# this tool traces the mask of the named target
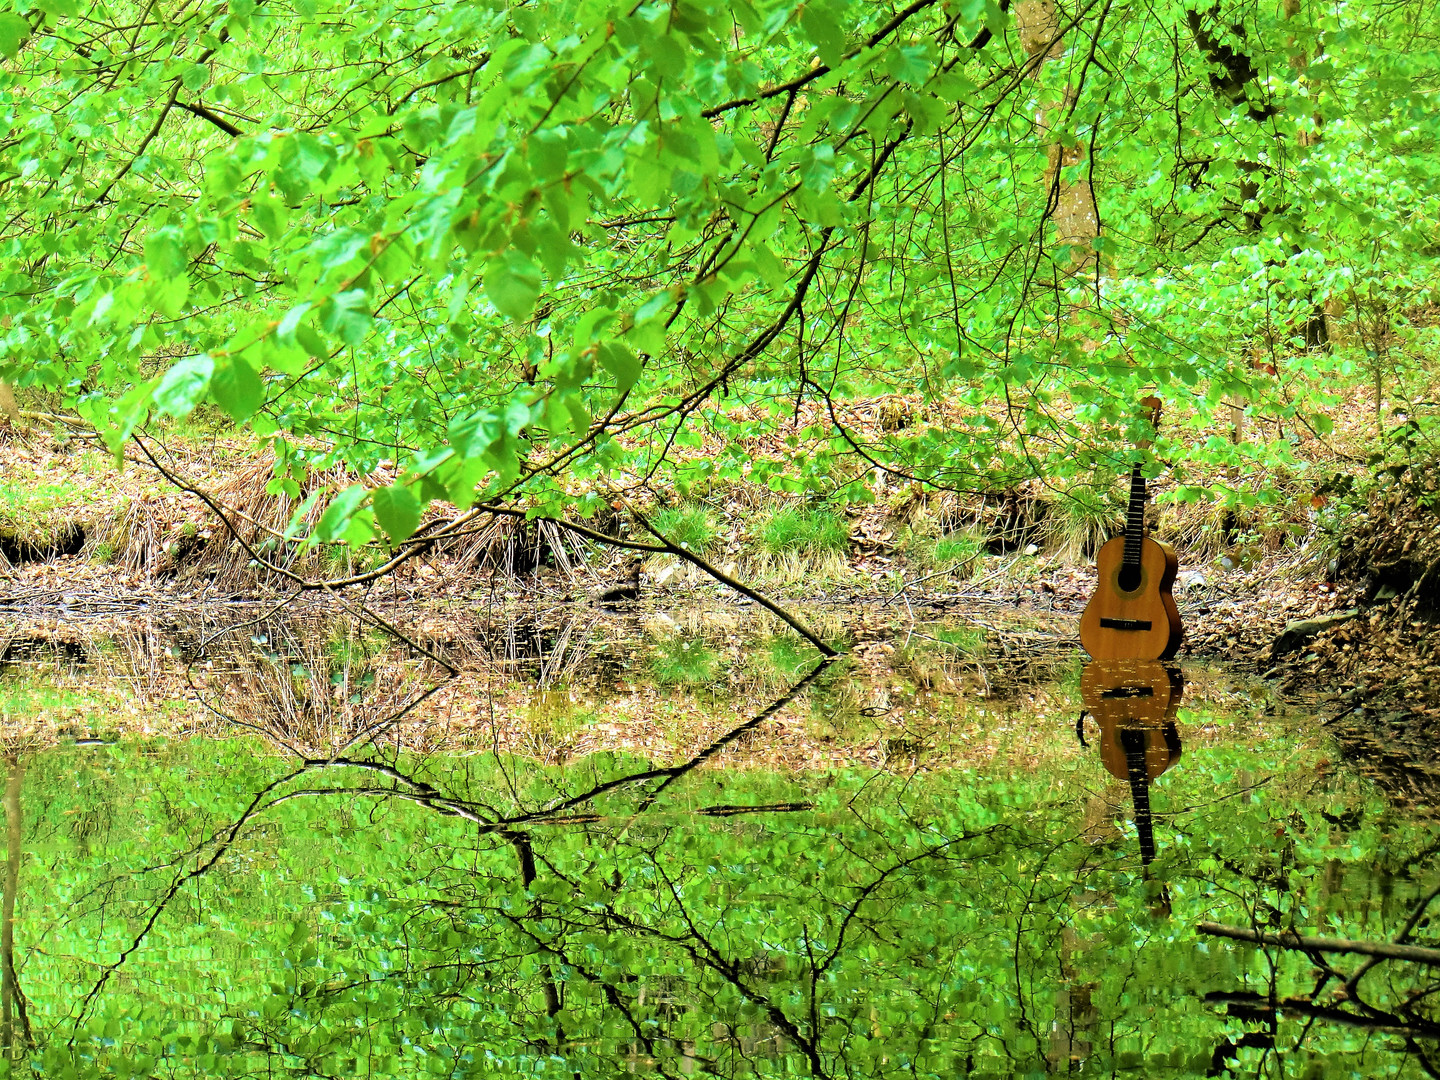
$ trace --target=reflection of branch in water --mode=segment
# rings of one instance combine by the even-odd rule
[[[571,639],[577,620],[573,617],[566,620],[554,647],[548,656],[542,657],[539,683],[542,688],[568,680],[583,661],[588,653],[589,633],[597,620],[591,617],[580,636],[581,645],[577,648],[570,648]]]
[[[1436,886],[1416,903],[1408,920],[1394,939],[1394,943],[1403,943],[1408,940],[1433,901],[1440,895],[1440,884]],[[1347,994],[1354,994],[1361,979],[1385,958],[1376,955],[1364,963],[1344,982],[1344,989]]]
[[[558,619],[547,620],[551,612],[536,610],[524,615],[509,613],[502,620],[492,611],[476,629],[475,636],[455,644],[467,647],[472,662],[510,677],[523,673],[529,675],[541,689],[572,680],[582,665],[591,655],[596,642],[593,631],[600,620],[599,614],[587,609],[566,609]]]
[[[319,642],[314,633],[294,633],[287,622],[262,623],[254,619],[206,637],[199,652],[184,669],[185,679],[203,708],[226,723],[262,734],[301,759],[318,752],[339,758],[360,743],[375,739],[440,689],[442,680],[419,692],[414,685],[424,675],[408,662],[398,663],[366,646],[364,636]],[[257,653],[238,631],[261,625],[269,628],[261,640],[269,643],[268,651]],[[213,648],[224,637],[230,637],[235,654],[229,665],[214,665]],[[213,660],[204,688],[196,682],[195,663],[203,657]],[[219,693],[213,697],[205,692],[219,682]],[[445,676],[455,671],[447,665]]]
[[[1272,933],[1241,927],[1201,921],[1196,927],[1199,932],[1249,942],[1308,952],[1348,953],[1388,959],[1400,959],[1430,966],[1440,966],[1440,949],[1386,942],[1374,942],[1346,939],[1303,936],[1292,932]]]
[[[479,804],[451,798],[434,791],[406,791],[391,787],[336,786],[299,789],[287,792],[266,804],[265,810],[299,799],[333,796],[386,799],[415,803],[443,816],[459,817],[479,825],[477,835],[496,834],[507,837],[514,828],[557,827],[596,824],[628,825],[640,817],[639,812],[622,815],[592,813],[586,814],[558,814],[540,811],[505,817],[483,817],[473,808]],[[690,809],[673,815],[652,812],[646,820],[662,820],[670,816],[687,817],[735,817],[758,814],[773,814],[807,812],[815,807],[812,802],[786,802],[743,806],[728,804]],[[316,760],[307,763],[312,769],[353,763]]]
[[[582,794],[565,797],[547,806],[504,815],[477,801],[448,796],[431,784],[383,761],[350,759],[336,755],[303,758],[298,767],[261,788],[229,826],[214,833],[191,869],[177,869],[131,940],[114,960],[104,966],[77,1009],[69,1042],[71,1047],[110,979],[140,949],[174,899],[187,884],[213,869],[262,814],[292,799],[342,795],[409,801],[441,814],[461,817],[478,825],[476,835],[500,836],[516,848],[522,882],[527,887],[534,882],[538,863],[527,828],[586,826],[594,819],[590,815],[573,813],[576,807],[609,792],[646,785],[658,779],[661,783],[642,795],[632,821],[651,808],[663,790],[705,762],[746,731],[752,730],[793,700],[830,664],[822,661],[782,697],[685,762],[675,766],[642,770],[596,785]],[[298,779],[336,768],[368,770],[393,781],[394,787],[348,788],[324,787],[284,790]],[[574,965],[559,950],[545,944],[546,954],[602,987],[608,1002],[627,1016],[635,1027],[635,1015],[618,988],[591,971]],[[711,817],[804,809],[807,803],[749,807],[724,804],[698,809],[695,814]],[[813,1064],[820,1065],[818,1044],[802,1035],[777,1004],[766,1003],[775,1023],[808,1052]],[[546,977],[546,1014],[553,1018],[562,1013],[561,984],[552,971]],[[734,980],[740,978],[740,965],[723,959],[710,945],[708,966]],[[548,909],[507,914],[534,922],[551,917]],[[765,1001],[751,985],[749,991],[757,1001]],[[741,989],[750,984],[743,980],[734,984]]]
[[[304,592],[297,590],[254,618],[218,630],[204,638],[199,644],[196,658],[203,654],[208,647],[223,637],[264,623],[278,615],[281,610],[295,602]],[[193,666],[194,658],[187,667]]]
[[[113,974],[139,949],[170,903],[190,881],[198,878],[216,865],[241,834],[242,828],[265,807],[265,798],[269,793],[306,772],[304,767],[275,780],[258,791],[244,811],[222,834],[222,838],[208,858],[201,862],[193,869],[177,875],[163,893],[131,944],[124,949],[116,960],[104,967],[98,979],[86,995],[76,1016],[67,1045],[72,1049],[89,1010]]]
[[[809,970],[808,1032],[779,1004],[758,987],[743,961],[728,958],[720,945],[701,929],[688,909],[680,883],[651,855],[650,867],[664,886],[688,932],[685,936],[668,933],[634,919],[609,903],[604,907],[604,917],[613,924],[631,932],[680,948],[699,967],[717,974],[746,999],[759,1007],[771,1024],[804,1052],[813,1076],[828,1076],[821,1051],[820,981],[842,953],[847,936],[860,917],[861,909],[897,874],[927,860],[944,857],[946,851],[956,845],[1007,830],[1010,826],[1001,823],[973,832],[968,832],[934,845],[881,869],[869,882],[856,888],[854,900],[844,908],[836,927],[834,944],[822,955],[817,956],[805,939]]]
[[[323,760],[309,759],[306,766],[330,765],[383,770],[385,774],[418,789],[410,793],[379,788],[385,795],[424,804],[440,811],[460,815],[494,830],[544,822],[606,794],[654,780],[662,781],[637,807],[636,814],[646,813],[663,790],[707,761],[744,734],[755,729],[791,702],[835,661],[826,658],[777,700],[753,717],[729,731],[683,763],[674,766],[646,769],[594,785],[584,792],[567,797],[545,808],[506,817],[479,803],[443,796],[428,784],[402,773],[391,764],[338,757]],[[338,789],[315,789],[304,794],[321,795]]]
[[[525,825],[551,822],[568,811],[610,792],[655,780],[661,781],[638,805],[635,815],[643,814],[651,808],[662,791],[707,761],[744,734],[755,729],[790,703],[835,661],[827,658],[820,661],[809,673],[763,710],[714,741],[685,762],[674,766],[642,770],[595,785],[585,792],[568,797],[546,808],[509,816],[498,816],[493,809],[476,802],[444,796],[431,786],[385,763],[338,757],[306,760],[306,769],[330,765],[379,770],[389,777],[413,787],[414,791],[380,788],[367,793],[415,802],[442,813],[460,816],[482,825],[482,831],[499,831]],[[318,788],[289,793],[274,800],[271,806],[295,798],[346,792],[355,793],[357,789]]]
[[[1317,1005],[1307,997],[1289,997],[1282,999],[1271,999],[1257,992],[1214,992],[1206,994],[1204,1000],[1208,1003],[1229,1005],[1231,1015],[1248,1020],[1265,1020],[1276,1014],[1296,1014],[1348,1027],[1383,1033],[1423,1037],[1429,1039],[1440,1039],[1440,1025],[1417,1018],[1412,1019],[1376,1010],[1374,1016],[1360,1016],[1332,1006]]]
[[[503,830],[500,835],[510,842],[516,853],[522,885],[528,892],[536,879],[536,867],[532,843],[527,833],[523,831]],[[552,965],[547,963],[541,966],[541,976],[547,1018],[555,1019],[561,1011],[562,1005]],[[537,923],[543,918],[542,899],[534,897],[526,917]],[[564,1026],[557,1021],[555,1035],[555,1048],[562,1046],[565,1041]]]
[[[667,787],[712,757],[741,736],[754,729],[785,707],[835,662],[836,656],[832,654],[819,661],[809,673],[763,711],[748,721],[717,739],[682,766],[675,768],[650,794],[639,807],[640,812],[646,810]]]
[[[1292,932],[1277,933],[1202,921],[1196,927],[1200,933],[1306,953],[1322,974],[1310,995],[1278,999],[1272,986],[1269,997],[1249,991],[1208,993],[1205,1001],[1227,1004],[1229,1013],[1244,1019],[1267,1021],[1274,1030],[1282,1013],[1309,1018],[1300,1043],[1316,1021],[1363,1030],[1406,1037],[1407,1049],[1414,1055],[1427,1075],[1440,1076],[1416,1039],[1440,1040],[1440,1024],[1415,1013],[1414,1008],[1430,991],[1416,992],[1401,1004],[1398,1012],[1379,1008],[1366,1002],[1357,991],[1362,977],[1387,960],[1398,960],[1440,968],[1440,950],[1405,943],[1440,891],[1438,885],[1417,902],[1408,920],[1391,943],[1307,936]],[[1347,977],[1321,959],[1324,953],[1369,957]],[[1343,981],[1334,1004],[1317,1004],[1315,999],[1330,979]],[[1234,1055],[1233,1043],[1216,1049],[1217,1064]],[[1342,1007],[1348,1001],[1359,1013]]]
[[[453,677],[459,674],[459,669],[439,655],[421,645],[374,612],[363,604],[357,609],[346,602],[340,594],[333,589],[327,588],[327,593],[338,603],[362,621],[368,620],[373,625],[408,645],[414,650],[443,667]]]

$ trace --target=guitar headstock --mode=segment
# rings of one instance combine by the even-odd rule
[[[1141,399],[1140,404],[1148,412],[1148,416],[1152,429],[1157,435],[1162,408],[1162,403],[1159,397],[1151,395]],[[1148,448],[1150,444],[1150,439],[1140,441],[1139,446]]]

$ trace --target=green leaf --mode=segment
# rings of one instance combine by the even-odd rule
[[[253,415],[263,401],[265,384],[243,356],[231,356],[216,367],[210,381],[210,392],[215,401],[237,422],[243,422]]]
[[[182,85],[187,89],[193,91],[201,91],[210,80],[210,68],[204,63],[195,63],[186,68],[181,77]]]
[[[147,418],[152,400],[153,382],[146,381],[133,387],[113,402],[97,396],[79,404],[78,410],[96,429],[114,455],[118,467],[123,460],[124,445],[133,432]]]
[[[14,58],[30,35],[31,31],[28,21],[18,15],[8,12],[0,14],[0,54],[8,59]]]
[[[539,293],[541,281],[539,270],[531,260],[518,250],[510,249],[503,259],[492,260],[485,270],[484,281],[487,296],[501,314],[518,321],[529,318]]]
[[[363,341],[373,324],[368,295],[363,288],[354,288],[333,295],[321,308],[321,322],[323,330],[338,336],[349,345],[358,345]]]
[[[629,390],[639,378],[642,366],[635,354],[622,344],[611,342],[599,346],[599,358],[602,364],[615,378],[618,388],[623,392]]]
[[[172,226],[163,228],[147,236],[144,244],[145,260],[150,297],[162,314],[173,318],[181,313],[189,293],[188,260],[183,235],[179,229]]]
[[[147,275],[153,280],[166,281],[185,275],[188,261],[183,241],[183,235],[179,229],[172,226],[160,229],[145,238],[144,251]]]
[[[351,518],[364,500],[367,493],[363,485],[357,484],[344,489],[333,499],[316,525],[313,535],[318,542],[332,542],[339,539],[345,531]]]
[[[833,146],[822,143],[810,148],[801,162],[799,172],[804,186],[813,192],[825,191],[835,173],[835,155]]]
[[[566,137],[561,133],[548,130],[543,130],[532,135],[528,142],[528,157],[532,171],[537,178],[544,180],[560,177],[565,171],[568,151]]]
[[[318,333],[310,326],[302,324],[295,329],[295,340],[311,358],[324,359],[328,357],[330,350]]]
[[[573,333],[573,339],[577,349],[584,349],[594,341],[597,335],[614,317],[614,311],[598,305],[591,308],[575,322]]]
[[[189,414],[204,395],[210,383],[215,367],[213,359],[208,355],[203,353],[183,359],[171,367],[159,383],[154,395],[155,404],[162,412],[175,417],[181,417]]]
[[[483,454],[495,440],[501,436],[502,430],[499,419],[492,411],[487,410],[456,419],[448,427],[448,440],[459,457],[467,458]]]
[[[808,40],[815,45],[821,62],[828,66],[834,67],[841,62],[845,43],[845,31],[834,13],[815,3],[808,3],[803,6],[800,17],[801,28]]]
[[[276,329],[276,335],[279,340],[288,344],[296,341],[296,333],[304,316],[310,309],[311,305],[307,302],[296,305],[290,309],[282,319]]]
[[[296,507],[284,531],[284,537],[288,540],[297,538],[304,533],[306,524],[305,519],[316,504],[322,493],[318,488],[310,494],[303,502]]]
[[[422,505],[408,487],[393,485],[375,490],[372,495],[372,502],[376,518],[392,544],[397,544],[412,535],[420,522]]]
[[[899,81],[918,87],[924,83],[933,70],[929,47],[922,45],[906,45],[896,43],[887,50],[884,61],[886,73]]]
[[[750,253],[761,279],[768,285],[772,287],[778,287],[784,284],[788,277],[785,267],[763,243],[757,243],[751,249]]]

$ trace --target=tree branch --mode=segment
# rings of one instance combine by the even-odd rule
[[[242,137],[243,132],[225,119],[202,105],[177,101],[176,105],[180,108],[207,121],[227,134],[234,138]]]

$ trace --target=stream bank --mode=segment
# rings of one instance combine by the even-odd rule
[[[1113,526],[1103,509],[1089,514],[1022,490],[966,501],[950,495],[924,495],[877,473],[874,504],[840,514],[746,486],[647,508],[669,533],[781,603],[833,614],[838,640],[862,665],[896,633],[896,625],[993,614],[1043,622],[1046,649],[1078,655],[1074,624],[1094,585],[1093,552]],[[1178,544],[1182,562],[1175,593],[1187,631],[1180,659],[1219,662],[1238,672],[1268,674],[1280,695],[1336,698],[1335,711],[1358,703],[1349,720],[1413,718],[1424,729],[1435,707],[1436,647],[1430,621],[1439,566],[1434,521],[1420,513],[1399,520],[1388,507],[1360,519],[1338,554],[1313,511],[1217,515],[1201,507],[1154,507],[1154,532]],[[180,622],[212,609],[279,602],[290,584],[280,575],[259,572],[195,492],[169,485],[141,462],[120,470],[81,436],[33,431],[7,433],[0,524],[11,548],[0,550],[0,611],[60,625],[72,618],[153,616]],[[563,619],[607,617],[589,597],[618,572],[623,558],[559,527],[496,518],[449,547],[427,551],[382,581],[341,593],[342,604],[362,599],[403,627],[488,611],[567,611]],[[317,471],[293,491],[275,483],[273,460],[245,442],[216,438],[179,444],[168,461],[196,486],[230,506],[235,529],[268,558],[321,577],[363,570],[384,552],[331,558],[278,539],[309,495],[353,482],[354,477]],[[641,619],[708,606],[723,616],[746,609],[734,594],[670,555],[648,556],[642,578]],[[1275,648],[1287,626],[1357,608],[1358,618],[1304,636],[1292,650]],[[589,524],[618,532],[626,527],[618,514],[601,512]],[[335,605],[307,599],[306,610],[336,612]]]

